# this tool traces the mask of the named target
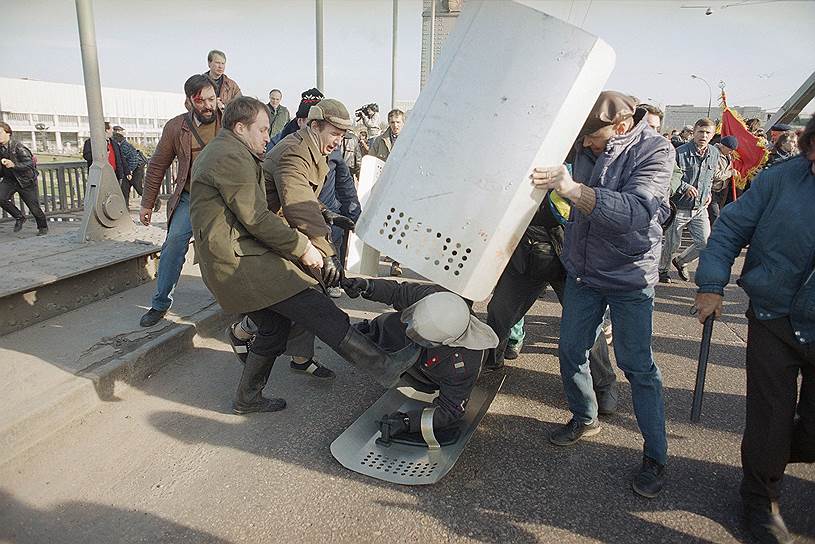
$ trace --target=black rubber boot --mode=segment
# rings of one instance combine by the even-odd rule
[[[19,232],[22,228],[23,224],[25,223],[27,219],[25,215],[22,216],[17,218],[16,217],[15,223],[13,228],[13,232],[15,233]]]
[[[335,351],[354,366],[369,373],[379,383],[386,388],[390,388],[397,384],[401,375],[416,362],[422,349],[413,344],[397,352],[388,353],[353,327],[349,327],[348,331]]]
[[[247,357],[233,405],[233,411],[238,414],[244,414],[256,412],[272,412],[282,410],[287,406],[285,400],[276,398],[269,399],[262,396],[262,392],[268,380],[276,357],[261,356],[250,351]]]

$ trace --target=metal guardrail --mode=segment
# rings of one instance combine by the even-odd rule
[[[84,202],[88,173],[88,167],[86,161],[76,161],[46,165],[38,165],[39,174],[38,178],[39,200],[44,212],[48,215],[80,211],[84,210]],[[175,174],[177,170],[177,161],[172,166],[165,174],[160,193],[161,197],[171,194]],[[19,194],[15,193],[11,201],[26,214],[30,213],[20,199]],[[0,214],[0,221],[13,220],[4,210]],[[131,188],[131,199],[136,191]]]

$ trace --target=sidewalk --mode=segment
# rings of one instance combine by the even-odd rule
[[[219,330],[224,316],[200,278],[199,268],[188,260],[175,293],[175,303],[165,319],[147,330],[139,326],[139,318],[148,308],[156,283],[152,281],[0,338],[0,436],[0,463],[23,451],[59,428],[91,410],[103,400],[114,400],[126,384],[144,379],[174,356],[190,348],[194,334]]]

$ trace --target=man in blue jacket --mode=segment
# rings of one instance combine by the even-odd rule
[[[635,492],[649,498],[657,496],[663,487],[667,454],[667,444],[661,374],[654,361],[651,346],[654,287],[658,280],[657,261],[661,246],[662,222],[668,217],[667,193],[675,157],[674,149],[668,141],[650,127],[645,119],[634,125],[635,98],[613,91],[605,91],[600,95],[583,128],[574,150],[573,179],[564,165],[536,168],[530,177],[537,187],[554,190],[575,204],[564,234],[563,262],[567,272],[560,332],[559,355],[562,380],[572,419],[551,434],[549,440],[556,445],[567,446],[599,432],[598,407],[587,355],[601,330],[603,315],[608,305],[613,326],[616,360],[631,385],[635,415],[644,439],[643,461],[632,483]]]
[[[695,124],[692,140],[676,149],[676,163],[682,171],[682,177],[679,187],[671,198],[677,209],[675,218],[666,230],[659,266],[659,281],[663,283],[671,283],[668,267],[673,264],[682,280],[689,281],[687,265],[697,259],[701,250],[705,247],[711,228],[707,209],[711,201],[713,178],[718,169],[720,153],[717,147],[708,145],[715,133],[715,123],[707,118],[701,118]],[[674,259],[672,259],[680,244],[682,231],[687,226],[694,243]]]
[[[746,522],[751,533],[761,542],[792,542],[778,509],[781,482],[788,462],[815,462],[815,225],[810,217],[815,195],[815,119],[811,119],[799,139],[801,155],[765,170],[754,180],[749,191],[724,209],[701,257],[695,279],[698,289],[695,306],[701,323],[711,314],[721,316],[724,288],[729,282],[733,263],[744,247],[749,246],[739,283],[749,296],[747,347],[746,351],[747,399],[746,422],[741,449],[743,472],[741,491]],[[798,386],[799,372],[802,377],[800,392]]]

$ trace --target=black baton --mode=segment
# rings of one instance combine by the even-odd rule
[[[714,314],[710,314],[706,319],[704,323],[699,355],[695,386],[693,396],[690,420],[696,424],[700,421],[702,402],[708,361],[714,320]]]

